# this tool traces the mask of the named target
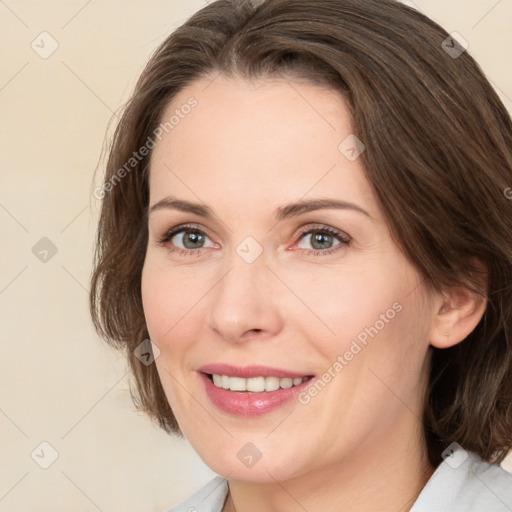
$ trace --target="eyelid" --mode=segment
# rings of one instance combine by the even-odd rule
[[[305,234],[308,234],[312,232],[318,231],[322,231],[338,236],[342,240],[347,242],[351,240],[351,237],[346,233],[336,228],[330,226],[326,224],[313,223],[300,228],[298,234],[297,232],[296,238],[299,238]]]
[[[211,238],[208,234],[206,229],[198,224],[192,223],[186,223],[177,225],[166,230],[158,239],[157,244],[164,244],[168,242],[172,238],[176,235],[184,231],[197,231],[211,239]]]

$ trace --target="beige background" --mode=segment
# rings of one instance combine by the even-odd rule
[[[125,101],[150,54],[171,31],[205,3],[200,0],[115,1],[111,0],[47,1],[0,0],[0,110],[1,169],[0,218],[2,241],[0,272],[0,304],[2,335],[0,350],[0,512],[54,510],[130,512],[161,512],[190,494],[214,475],[184,441],[167,436],[133,408],[127,389],[126,369],[122,355],[105,346],[92,329],[87,303],[93,244],[99,204],[91,195],[93,171],[97,165],[109,120]],[[459,32],[512,112],[512,0],[416,0],[415,5],[450,31]],[[49,241],[38,242],[46,236],[58,252],[35,255],[32,247],[48,248]],[[38,465],[51,462],[52,448],[59,456],[46,470]],[[56,51],[44,60],[41,55],[58,43]],[[512,471],[511,456],[505,466]]]

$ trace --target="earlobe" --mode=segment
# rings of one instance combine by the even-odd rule
[[[455,287],[450,289],[441,296],[435,305],[436,310],[430,332],[430,344],[437,348],[448,348],[457,344],[464,340],[477,326],[484,314],[487,304],[487,298],[480,294],[465,287]]]

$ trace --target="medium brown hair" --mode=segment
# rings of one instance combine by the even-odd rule
[[[199,78],[220,73],[248,78],[293,77],[334,88],[345,96],[351,108],[354,131],[367,147],[361,157],[364,171],[388,223],[393,238],[431,291],[460,284],[488,297],[487,309],[477,327],[463,342],[443,350],[433,347],[428,388],[425,398],[424,427],[431,463],[438,466],[442,452],[453,440],[491,463],[500,463],[512,445],[512,355],[510,333],[512,322],[512,203],[505,192],[512,184],[512,125],[510,115],[472,57],[437,24],[415,10],[391,0],[218,0],[201,9],[167,38],[150,59],[119,122],[108,154],[89,306],[97,332],[115,347],[124,347],[137,384],[132,397],[139,410],[147,412],[165,431],[181,434],[162,387],[154,364],[145,366],[133,352],[148,337],[141,297],[141,275],[147,243],[148,178],[151,152],[126,166],[135,153],[148,142],[162,120],[164,110],[179,91]]]

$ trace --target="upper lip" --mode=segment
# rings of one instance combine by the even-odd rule
[[[216,363],[202,366],[199,370],[201,373],[223,375],[234,377],[246,378],[263,377],[294,378],[298,378],[310,376],[312,374],[303,373],[266,366],[258,365],[254,365],[241,367],[223,363]]]

